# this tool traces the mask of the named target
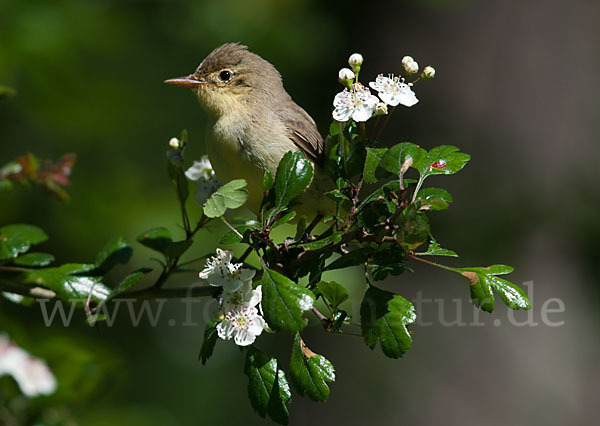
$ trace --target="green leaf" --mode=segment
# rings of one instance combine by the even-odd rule
[[[447,175],[456,173],[462,169],[471,158],[468,154],[457,152],[459,149],[453,146],[447,145],[432,148],[427,155],[414,162],[413,166],[419,171],[422,180],[429,175],[443,174]]]
[[[291,402],[291,395],[288,382],[285,377],[285,373],[279,368],[277,360],[269,356],[265,353],[255,348],[248,348],[244,371],[249,380],[248,385],[248,391],[251,404],[253,408],[264,419],[268,414],[271,419],[280,424],[288,425],[288,409],[286,405]]]
[[[99,302],[105,301],[111,292],[111,289],[102,283],[99,278],[85,275],[85,273],[93,270],[96,265],[84,264],[67,264],[57,267],[31,270],[20,274],[24,283],[44,286],[55,292],[60,299],[67,301],[78,301],[78,306],[84,306],[90,292],[92,296],[92,300]]]
[[[381,160],[381,166],[386,170],[396,175],[404,174],[407,171],[402,169],[408,158],[412,158],[413,166],[426,156],[427,151],[412,143],[408,142],[404,142],[394,146],[387,151]]]
[[[360,311],[362,331],[365,342],[369,348],[373,349],[379,339],[383,353],[390,358],[397,358],[403,355],[412,346],[412,337],[407,329],[408,325],[414,323],[416,317],[413,305],[407,300],[400,296],[379,289],[370,285],[362,302]]]
[[[328,265],[324,270],[330,270],[341,269],[359,265],[364,264],[368,260],[370,256],[373,252],[373,249],[369,247],[364,247],[353,250],[348,254],[340,257]]]
[[[296,217],[296,211],[292,210],[284,215],[278,219],[271,225],[271,229],[275,228],[291,221]]]
[[[220,244],[232,244],[241,242],[242,240],[236,232],[230,230],[224,234],[220,241]],[[234,228],[243,236],[246,231],[251,230],[259,229],[258,227],[254,226],[241,225]]]
[[[133,248],[120,236],[110,241],[98,254],[96,258],[96,269],[101,272],[104,273],[111,269],[117,264],[126,264],[130,259],[133,253]]]
[[[299,241],[304,235],[305,231],[307,227],[307,219],[306,215],[302,215],[299,220],[297,226],[296,233],[294,239],[295,241]]]
[[[388,148],[367,148],[367,152],[363,172],[364,181],[367,183],[376,183],[378,180],[375,174],[376,171],[381,162],[383,156],[386,152]]]
[[[457,253],[451,250],[444,249],[440,247],[439,243],[435,242],[431,242],[428,248],[425,252],[415,253],[418,255],[425,256],[423,255],[436,256],[441,256],[458,257]]]
[[[263,177],[263,191],[266,192],[270,190],[273,186],[274,182],[274,180],[273,176],[271,172],[267,170],[264,174]]]
[[[315,298],[314,294],[309,290],[304,287],[300,286],[288,278],[281,274],[265,267],[262,280],[262,292],[263,296],[262,303],[265,319],[271,328],[276,331],[283,330],[294,333],[303,329],[307,325],[302,315],[305,311],[310,310],[313,306]]]
[[[166,253],[168,257],[173,259],[179,257],[189,249],[193,243],[193,240],[184,240],[171,243],[166,249]]]
[[[19,254],[24,253],[29,250],[31,246],[46,241],[49,237],[39,228],[31,225],[19,224],[9,225],[0,228],[0,260],[16,258]]]
[[[348,292],[343,286],[336,282],[332,281],[322,281],[317,284],[317,287],[322,296],[332,305],[333,310],[336,310],[339,305],[349,298]]]
[[[307,250],[315,250],[320,249],[327,246],[331,244],[335,244],[339,243],[342,239],[344,233],[343,231],[339,231],[330,235],[318,240],[300,245],[303,248]]]
[[[246,181],[243,179],[236,179],[238,180],[233,180],[221,187],[214,193],[211,196],[204,205],[204,214],[208,217],[213,218],[221,216],[225,213],[227,209],[234,209],[238,208],[244,204],[248,197],[247,190],[243,189],[246,185]]]
[[[424,188],[419,191],[417,196],[417,200],[420,199],[421,201],[421,210],[429,210],[436,211],[443,210],[448,208],[449,204],[453,202],[453,199],[450,193],[443,189],[439,188]]]
[[[144,276],[153,270],[147,268],[142,268],[126,276],[110,293],[107,298],[107,301],[112,299],[124,293],[125,291],[139,283]]]
[[[456,272],[458,272],[470,281],[470,290],[473,303],[485,311],[492,312],[494,307],[494,297],[492,289],[498,292],[505,304],[514,310],[521,309],[527,310],[531,308],[529,300],[527,296],[523,290],[514,284],[496,276],[507,274],[513,271],[512,267],[505,265],[493,265],[488,267],[453,268]]]
[[[327,401],[330,391],[326,382],[330,382],[335,381],[335,373],[334,368],[331,362],[321,355],[316,354],[306,347],[299,334],[297,333],[294,341],[290,363],[290,376],[293,384],[298,393],[302,396],[307,395],[312,400],[316,402]]]
[[[400,220],[401,229],[398,231],[401,241],[408,250],[413,250],[425,242],[426,242],[430,234],[430,229],[428,217],[424,212],[418,211],[418,207],[414,204],[410,204],[402,213]]]
[[[214,348],[218,339],[217,326],[218,322],[216,320],[212,320],[206,324],[204,332],[204,338],[201,349],[199,358],[204,366],[208,360],[213,354]]]
[[[27,267],[44,267],[48,265],[54,261],[54,256],[50,254],[46,253],[41,253],[34,252],[19,256],[12,262],[16,265]]]
[[[156,227],[148,230],[141,234],[137,237],[137,241],[143,245],[154,250],[163,254],[165,254],[167,249],[172,243],[172,239],[171,234],[169,230],[163,227]]]
[[[278,167],[274,185],[275,193],[275,206],[279,211],[285,209],[291,200],[301,194],[310,183],[313,175],[313,169],[311,164],[300,151],[286,153],[280,162]]]

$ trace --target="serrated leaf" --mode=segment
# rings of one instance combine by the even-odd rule
[[[189,249],[193,243],[193,240],[184,240],[171,243],[166,249],[166,253],[168,257],[173,259],[179,257]]]
[[[248,193],[244,188],[247,182],[243,179],[236,179],[238,180],[233,180],[219,188],[216,192],[211,195],[204,205],[204,214],[208,217],[213,218],[221,216],[225,213],[227,209],[235,209],[240,207],[247,201]]]
[[[344,234],[344,231],[339,231],[330,235],[318,240],[300,245],[303,248],[307,250],[315,250],[320,249],[328,245],[332,244],[336,244],[341,241]]]
[[[284,209],[290,201],[302,193],[312,180],[313,170],[311,163],[304,156],[300,151],[295,152],[289,152],[284,155],[278,166],[274,184],[275,196],[275,205],[278,210]]]
[[[263,191],[265,192],[269,191],[272,187],[274,183],[274,179],[272,173],[268,170],[264,173],[263,178]]]
[[[218,339],[217,326],[218,322],[216,320],[212,320],[206,324],[204,332],[204,337],[199,357],[199,358],[204,366],[208,360],[213,354],[214,348]]]
[[[285,373],[279,369],[278,363],[276,359],[269,356],[265,353],[255,348],[250,347],[247,352],[244,372],[249,379],[248,386],[248,391],[251,404],[253,408],[260,416],[264,418],[268,415],[273,420],[280,424],[288,425],[288,409],[286,405],[291,401],[291,394],[289,389],[289,385],[285,377]]]
[[[346,289],[340,284],[334,281],[322,281],[317,284],[317,287],[322,296],[331,304],[334,311],[342,303],[350,297]]]
[[[459,257],[457,253],[451,250],[445,249],[440,247],[439,243],[435,242],[431,242],[428,248],[425,252],[415,253],[418,255],[442,256],[457,257]]]
[[[271,229],[275,228],[291,221],[296,217],[296,211],[292,210],[284,215],[278,219],[271,225]]]
[[[293,384],[298,393],[302,396],[307,395],[312,400],[318,402],[326,401],[329,395],[330,390],[326,382],[330,382],[335,381],[335,371],[331,362],[321,355],[315,353],[305,346],[299,334],[296,334],[294,341],[290,363],[290,376]]]
[[[448,145],[436,146],[428,152],[427,155],[421,158],[412,165],[419,171],[422,180],[429,175],[443,174],[447,175],[456,173],[462,169],[471,158],[468,154],[457,152],[459,149],[453,146]]]
[[[426,242],[430,234],[430,229],[428,217],[424,212],[418,210],[416,204],[411,204],[401,213],[400,220],[401,229],[397,232],[402,244],[409,250],[414,250],[425,242]]]
[[[397,175],[403,174],[406,170],[402,171],[403,166],[406,162],[408,158],[412,158],[413,166],[426,156],[427,151],[412,143],[408,142],[404,142],[391,147],[385,154],[381,160],[381,166],[386,170]]]
[[[54,256],[50,254],[46,253],[42,253],[32,252],[19,256],[12,262],[16,265],[27,267],[44,267],[48,265],[54,261]]]
[[[471,297],[474,304],[483,310],[488,312],[492,312],[494,307],[494,296],[492,290],[493,289],[500,295],[504,303],[512,309],[522,309],[527,310],[531,308],[529,300],[525,292],[519,287],[512,283],[496,276],[507,274],[513,271],[512,267],[505,265],[493,265],[486,267],[452,268],[469,280],[470,286]]]
[[[364,165],[363,173],[364,181],[367,183],[376,183],[378,180],[375,173],[381,162],[383,156],[386,152],[388,148],[367,148],[367,152]]]
[[[363,264],[367,261],[374,250],[369,247],[364,247],[357,249],[353,250],[349,253],[340,257],[326,266],[325,270],[330,270],[341,269],[359,265]]]
[[[112,299],[122,294],[126,291],[140,282],[146,274],[152,271],[151,269],[147,268],[142,268],[128,275],[124,278],[121,281],[110,293],[107,298],[107,301]]]
[[[42,229],[31,225],[19,224],[2,226],[0,229],[0,260],[12,259],[29,250],[31,246],[45,241],[49,238]]]
[[[383,354],[391,358],[397,358],[403,355],[412,346],[412,337],[407,329],[408,325],[414,323],[416,317],[413,305],[407,300],[400,296],[377,288],[370,285],[361,304],[361,322],[362,332],[365,342],[369,348],[373,349],[379,340]]]
[[[78,306],[83,306],[90,293],[93,301],[100,302],[105,301],[112,290],[102,283],[98,277],[86,276],[85,273],[93,270],[96,265],[86,264],[67,264],[57,267],[31,270],[20,274],[23,283],[39,285],[43,286],[55,292],[60,299],[66,301],[78,301]]]
[[[126,264],[130,259],[133,253],[133,248],[120,236],[110,241],[98,254],[96,258],[96,269],[101,272],[105,272],[111,269],[117,264]]]
[[[427,210],[436,211],[443,210],[448,208],[449,204],[453,202],[453,199],[450,193],[443,189],[439,188],[423,188],[418,192],[417,199],[421,199],[421,210]]]
[[[300,286],[293,281],[281,274],[268,268],[264,268],[262,282],[262,292],[263,296],[262,303],[265,319],[271,328],[277,331],[283,330],[294,333],[303,329],[307,325],[302,315],[305,311],[310,310],[313,306],[315,298],[313,293],[304,287]]]
[[[172,243],[172,239],[171,234],[169,230],[163,227],[156,227],[148,230],[141,234],[137,237],[137,241],[143,245],[154,250],[163,254],[165,254],[167,249]]]
[[[236,232],[230,230],[224,234],[220,241],[220,244],[232,244],[241,242],[242,240]],[[244,235],[245,232],[249,230],[255,230],[260,228],[258,226],[250,225],[241,225],[233,227],[240,233],[238,234]]]

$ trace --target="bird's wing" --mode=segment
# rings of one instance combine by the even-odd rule
[[[318,131],[314,120],[299,106],[295,105],[295,108],[287,111],[281,115],[282,120],[288,131],[288,136],[313,162],[320,164],[322,161],[324,146],[322,137]]]

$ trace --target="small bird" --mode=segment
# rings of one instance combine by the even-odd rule
[[[284,154],[290,151],[302,151],[314,165],[315,173],[310,186],[300,197],[300,202],[304,205],[298,213],[314,215],[332,210],[331,203],[322,194],[332,187],[321,168],[323,157],[323,140],[313,119],[299,106],[292,99],[283,86],[281,75],[273,65],[256,54],[250,52],[246,46],[235,43],[227,43],[213,50],[200,64],[194,73],[188,76],[166,80],[167,84],[190,88],[196,95],[212,121],[212,137],[207,144],[207,153],[218,179],[224,183],[234,179],[246,179],[249,195],[247,206],[253,213],[258,213],[263,193],[262,184],[265,171],[270,171],[275,177],[277,167]]]

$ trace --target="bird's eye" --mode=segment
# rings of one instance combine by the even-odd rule
[[[225,82],[229,81],[232,77],[232,72],[228,70],[224,70],[220,72],[219,76],[220,80],[221,80]]]

